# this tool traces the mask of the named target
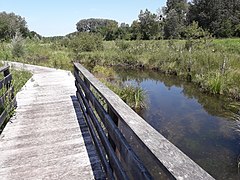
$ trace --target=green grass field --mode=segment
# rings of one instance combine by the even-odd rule
[[[65,44],[60,40],[54,42],[46,43],[40,40],[25,40],[24,47],[24,55],[17,58],[12,57],[11,52],[11,45],[1,43],[0,58],[2,59],[13,60],[33,64],[58,68],[72,70],[72,61],[78,60],[82,63],[91,66],[99,65],[102,66],[122,66],[125,68],[135,68],[154,69],[166,74],[176,75],[183,79],[190,81],[198,85],[203,90],[215,94],[219,94],[231,97],[236,99],[240,99],[240,39],[203,39],[199,40],[180,40],[136,41],[103,41],[103,48],[99,50],[75,52],[68,44]]]

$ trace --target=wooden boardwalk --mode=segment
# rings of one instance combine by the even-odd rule
[[[71,73],[66,71],[28,65],[23,65],[15,62],[14,66],[27,69],[33,72],[33,77],[27,83],[23,89],[17,95],[17,100],[18,106],[15,114],[5,128],[0,137],[0,180],[29,179],[94,179],[104,179],[104,174],[101,167],[99,158],[97,156],[94,147],[91,142],[89,133],[75,96],[76,90],[74,83],[74,78]]]

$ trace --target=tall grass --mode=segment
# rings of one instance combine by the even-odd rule
[[[118,80],[113,69],[112,68],[108,68],[101,66],[96,65],[92,70],[93,73],[109,88],[114,92],[127,104],[133,109],[137,111],[142,109],[146,108],[146,93],[141,87],[132,85],[130,84],[127,85]]]
[[[198,85],[204,91],[215,94],[219,94],[235,98],[240,100],[240,39],[206,39],[195,40],[166,40],[144,41],[140,40],[132,41],[103,41],[103,47],[90,51],[81,50],[81,52],[76,53],[70,44],[71,44],[71,39],[69,39],[65,42],[60,40],[49,42],[45,42],[42,40],[24,40],[24,55],[21,57],[13,58],[11,51],[11,44],[5,43],[0,43],[0,58],[6,60],[13,60],[33,64],[64,69],[72,70],[72,60],[78,60],[85,64],[93,67],[97,65],[102,66],[122,66],[132,68],[152,69],[160,71],[162,73],[176,75],[183,79],[190,81]]]
[[[32,75],[29,71],[21,70],[16,70],[12,69],[11,71],[13,78],[14,93],[17,94],[26,83],[32,76]]]
[[[32,74],[30,72],[22,70],[17,70],[11,69],[11,72],[13,77],[12,84],[13,82],[14,92],[15,97],[16,95],[21,89],[30,78],[31,78]],[[8,121],[13,114],[14,112],[14,110],[10,110],[8,106],[9,106],[10,100],[9,102],[9,98],[7,98],[3,106],[0,107],[0,114],[5,110],[6,110],[8,114],[7,115],[7,119],[0,128],[0,135],[5,126]],[[3,91],[7,90],[3,87],[1,90],[1,96],[3,95]]]
[[[103,66],[123,66],[131,68],[138,68],[159,70],[163,73],[176,75],[183,79],[187,79],[198,85],[203,90],[215,94],[220,94],[232,97],[240,100],[240,55],[239,51],[240,47],[240,39],[228,39],[224,40],[204,39],[202,40],[191,40],[190,42],[187,40],[171,40],[149,41],[126,41],[104,42],[104,50],[102,51],[86,52],[80,53],[79,58],[82,63],[91,64],[97,64]]]

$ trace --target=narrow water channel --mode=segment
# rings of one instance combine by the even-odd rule
[[[153,127],[192,159],[215,178],[218,179],[236,179],[240,178],[238,171],[238,165],[237,160],[240,153],[240,127],[238,127],[240,119],[238,104],[229,100],[205,94],[189,83],[180,80],[176,77],[169,77],[156,72],[125,70],[116,70],[119,77],[124,83],[129,83],[141,86],[147,92],[147,109],[140,112],[140,115]]]

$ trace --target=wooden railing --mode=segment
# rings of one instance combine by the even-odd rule
[[[209,174],[200,167],[176,147],[153,128],[127,105],[114,93],[98,80],[79,63],[74,63],[74,75],[76,79],[76,83],[77,90],[76,94],[90,131],[94,143],[103,165],[106,174],[109,179],[151,179],[155,178],[174,179],[213,179]],[[162,170],[160,171],[155,172],[158,168]]]
[[[7,65],[4,66],[0,68],[0,73],[2,73],[2,78],[0,81],[0,92],[1,90],[0,99],[0,114],[1,112],[0,119],[0,133],[6,120],[10,112],[13,110],[14,106],[16,106],[16,99],[14,95],[14,88],[12,84],[12,74],[10,73],[9,66]]]

